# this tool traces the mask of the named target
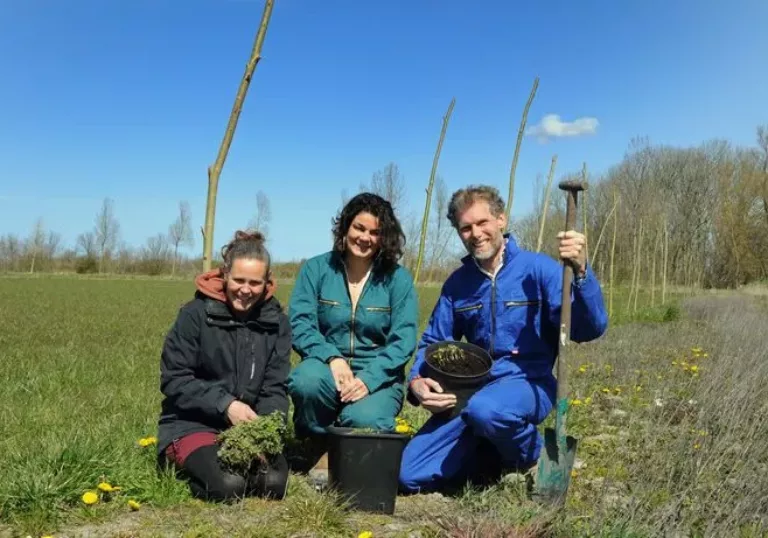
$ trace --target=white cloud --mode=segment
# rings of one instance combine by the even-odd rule
[[[595,134],[599,123],[597,119],[593,117],[588,117],[578,118],[571,122],[563,122],[558,114],[549,114],[544,116],[538,124],[528,128],[526,134],[538,137],[541,142],[545,141],[550,137],[570,137]]]

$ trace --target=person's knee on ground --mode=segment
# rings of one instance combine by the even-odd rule
[[[511,468],[526,467],[534,463],[538,458],[541,446],[541,441],[535,426],[523,417],[509,409],[500,409],[495,405],[491,394],[485,394],[478,392],[469,401],[466,408],[462,412],[462,418],[477,436],[487,440],[496,447],[501,457],[501,461],[504,466]]]
[[[247,489],[247,480],[241,476],[230,473],[223,469],[218,458],[218,445],[209,445],[200,447],[189,454],[183,464],[181,470],[189,482],[190,488],[195,497],[215,501],[226,501],[244,497]]]

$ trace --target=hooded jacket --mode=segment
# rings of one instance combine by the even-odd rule
[[[237,399],[251,406],[258,415],[266,415],[277,410],[288,416],[286,381],[290,368],[291,338],[290,324],[274,294],[276,286],[272,280],[267,283],[264,296],[242,320],[233,316],[226,302],[223,277],[218,269],[199,275],[195,281],[197,290],[194,298],[181,308],[176,320],[166,337],[161,356],[161,390],[164,395],[158,429],[158,451],[161,455],[172,441],[194,432],[219,432],[231,426],[226,411],[231,402]]]

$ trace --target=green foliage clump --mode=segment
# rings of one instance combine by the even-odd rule
[[[254,420],[240,423],[222,432],[218,437],[221,444],[218,455],[223,466],[233,473],[244,475],[250,471],[254,462],[263,463],[282,452],[284,448],[287,426],[283,416],[280,412],[276,411],[269,415],[261,416]]]
[[[681,316],[680,307],[676,304],[672,304],[667,306],[664,312],[663,319],[664,322],[670,322],[679,320]]]

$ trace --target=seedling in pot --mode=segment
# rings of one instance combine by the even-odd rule
[[[431,356],[429,360],[436,368],[448,374],[461,375],[476,375],[481,373],[487,368],[481,359],[470,353],[466,353],[460,347],[450,344],[435,351]]]

